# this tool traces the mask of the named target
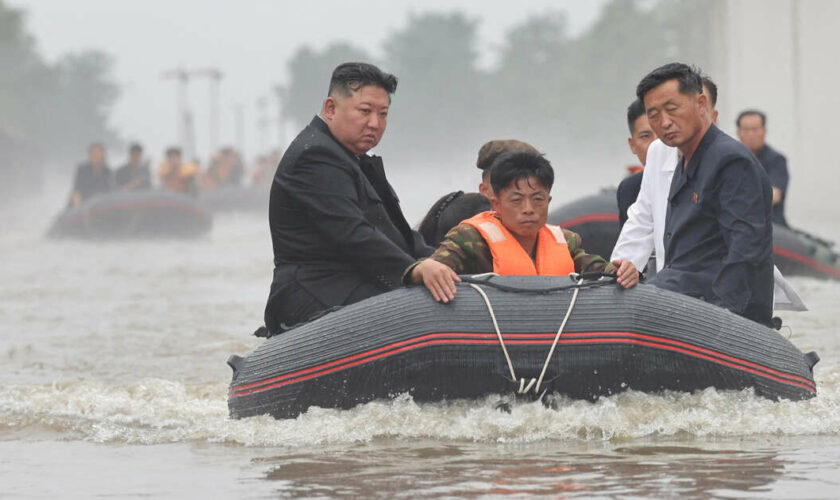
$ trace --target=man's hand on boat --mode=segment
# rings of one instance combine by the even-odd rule
[[[432,296],[436,301],[446,303],[454,299],[456,291],[456,283],[462,281],[450,267],[446,265],[431,259],[425,259],[416,265],[411,272],[411,282],[415,284],[423,284],[430,292]]]
[[[617,268],[616,271],[617,283],[624,288],[630,288],[639,283],[639,273],[634,264],[629,259],[619,259],[611,262]]]

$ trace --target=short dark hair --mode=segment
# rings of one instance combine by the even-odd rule
[[[129,151],[130,153],[141,152],[143,151],[142,145],[138,143],[132,143],[130,146]]]
[[[182,154],[181,149],[178,147],[174,147],[174,146],[166,149],[165,154],[166,156],[175,155],[181,156]]]
[[[631,136],[634,132],[634,129],[636,120],[641,116],[645,114],[645,108],[644,104],[641,99],[637,99],[633,101],[627,109],[627,120],[629,129]]]
[[[762,127],[766,127],[766,117],[765,113],[756,109],[748,109],[741,112],[738,116],[736,120],[736,126],[740,128],[740,123],[741,119],[745,116],[758,115],[761,119]]]
[[[718,90],[717,86],[709,76],[705,75],[702,78],[702,85],[704,89],[708,89],[711,106],[713,109],[716,105],[718,96]]]
[[[350,96],[354,92],[365,86],[372,85],[382,88],[390,95],[396,91],[398,80],[393,74],[385,73],[377,67],[371,64],[359,62],[347,62],[341,64],[335,68],[332,74],[328,91],[328,96],[332,96],[338,93],[344,96]]]
[[[639,83],[636,90],[636,94],[639,99],[644,101],[644,97],[649,91],[670,80],[676,79],[679,83],[679,92],[685,95],[691,95],[703,92],[702,85],[702,77],[699,69],[695,68],[683,63],[669,63],[655,69],[646,75]]]
[[[488,180],[490,173],[490,168],[497,157],[501,154],[506,152],[521,151],[529,151],[535,153],[539,153],[539,151],[531,145],[525,142],[513,139],[506,140],[493,140],[486,143],[479,149],[476,165],[482,172],[482,181]]]
[[[553,184],[554,178],[553,168],[549,162],[542,154],[525,151],[503,153],[496,158],[491,167],[490,183],[496,194],[509,187],[512,183],[534,177],[544,186],[550,190]]]

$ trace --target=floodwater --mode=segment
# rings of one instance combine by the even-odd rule
[[[624,393],[592,403],[555,398],[549,408],[539,403],[515,403],[509,414],[494,409],[503,395],[480,400],[418,405],[406,396],[371,403],[346,411],[314,409],[294,420],[278,421],[263,416],[234,422],[227,417],[228,355],[246,353],[260,342],[249,334],[259,325],[270,278],[271,258],[266,218],[260,215],[222,215],[207,238],[189,241],[53,242],[42,237],[58,203],[36,200],[0,209],[0,413],[0,495],[14,498],[185,497],[227,498],[417,496],[683,497],[836,498],[840,485],[840,338],[837,334],[840,283],[798,278],[791,279],[812,311],[782,315],[791,329],[782,330],[802,351],[817,350],[823,359],[816,368],[819,397],[806,402],[771,402],[746,391],[659,394]],[[834,224],[825,223],[821,235],[840,238]]]

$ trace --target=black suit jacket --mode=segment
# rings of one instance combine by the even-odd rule
[[[773,292],[772,193],[768,177],[755,157],[745,146],[711,125],[684,169],[684,157],[678,164],[671,183],[665,228],[665,265],[652,282],[658,286],[703,299],[758,322],[768,324],[772,316]]]
[[[616,193],[619,215],[619,221],[620,227],[623,227],[628,218],[627,212],[629,208],[636,200],[640,191],[643,174],[643,170],[623,179],[619,185]]]
[[[343,305],[352,292],[362,284],[374,285],[384,292],[400,286],[403,271],[418,258],[430,255],[433,249],[426,245],[419,233],[411,230],[401,211],[398,198],[386,178],[381,158],[373,156],[356,157],[332,136],[326,123],[317,115],[289,146],[278,166],[270,192],[269,222],[274,253],[275,272],[272,291],[293,280],[327,307]],[[292,299],[272,292],[267,308],[272,308],[272,301]],[[288,325],[303,319],[291,317],[282,319]]]
[[[787,165],[786,157],[766,144],[757,154],[756,157],[764,168],[770,180],[771,185],[782,191],[782,197],[779,203],[773,206],[773,222],[783,226],[788,227],[785,216],[785,208],[786,194],[789,182],[789,175]]]

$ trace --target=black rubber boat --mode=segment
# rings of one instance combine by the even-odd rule
[[[774,224],[773,234],[774,246],[774,263],[784,275],[800,275],[828,279],[826,278],[840,279],[840,258],[833,248],[833,243],[824,240],[804,232]]]
[[[202,192],[200,196],[200,202],[203,207],[212,212],[257,212],[266,214],[268,212],[269,192],[268,187],[258,186],[224,186],[211,190]]]
[[[616,193],[616,189],[604,188],[596,194],[588,196],[572,201],[553,210],[549,213],[548,222],[576,232],[581,236],[583,246],[588,253],[599,255],[609,259],[620,232]]]
[[[344,308],[268,340],[244,357],[232,356],[227,362],[233,369],[228,402],[232,418],[269,414],[277,418],[293,418],[313,406],[345,409],[371,400],[409,393],[418,403],[518,392],[534,396],[552,392],[589,400],[627,390],[658,392],[663,390],[694,391],[710,387],[726,390],[749,388],[768,398],[807,399],[817,395],[812,370],[818,359],[815,353],[804,354],[777,332],[704,302],[642,284],[630,290],[622,290],[611,280],[587,281],[579,285],[566,277],[472,277],[473,283],[459,283],[457,298],[448,305],[436,303],[423,287],[399,289]],[[483,293],[491,305],[504,343],[499,338]],[[567,322],[555,346],[555,337],[574,300]]]
[[[549,215],[548,222],[574,231],[581,235],[583,246],[587,251],[608,258],[620,233],[615,189],[604,189],[598,193],[573,201],[554,210]],[[832,243],[804,232],[774,224],[774,262],[784,276],[807,276],[825,279],[840,279],[840,257],[835,251]]]
[[[166,191],[148,190],[150,191],[116,192],[95,196],[78,207],[68,209],[55,220],[48,234],[52,237],[98,238],[181,237],[196,237],[207,233],[212,227],[212,215],[196,203],[192,197]]]

